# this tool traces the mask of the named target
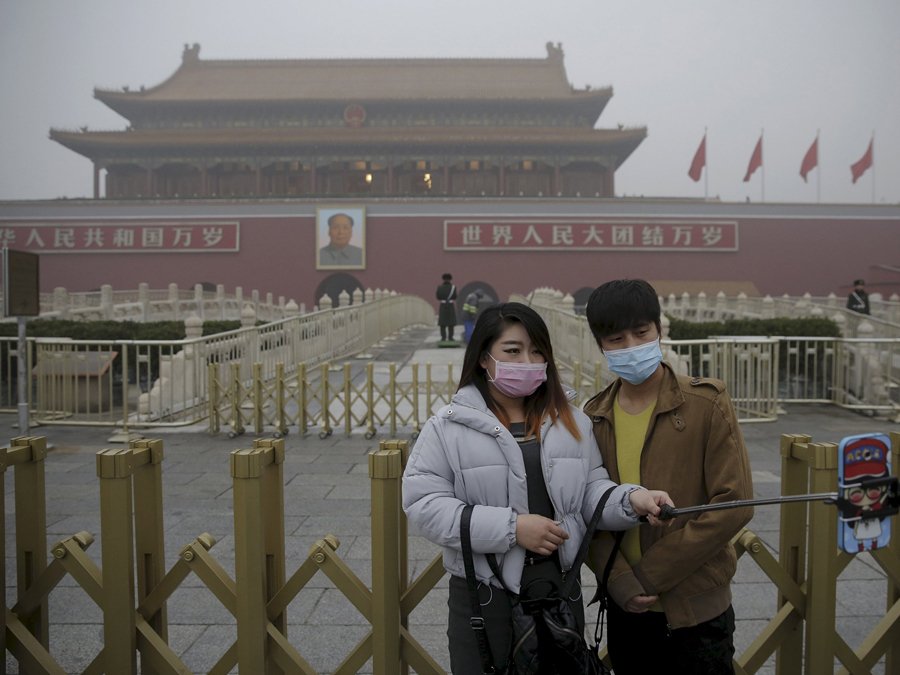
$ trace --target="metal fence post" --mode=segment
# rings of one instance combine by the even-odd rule
[[[885,674],[900,675],[900,645],[895,639],[885,652]],[[886,610],[890,611],[896,603],[900,602],[900,580],[887,575]],[[900,432],[891,431],[890,435],[892,448],[892,456],[893,476],[900,478]],[[895,560],[900,560],[900,533],[895,529],[892,533],[891,541],[888,550]],[[896,518],[894,524],[895,528],[900,523]]]
[[[45,471],[44,461],[46,457],[46,437],[17,437],[12,440],[12,446],[7,453],[7,460],[15,463],[14,475],[16,538],[17,586],[20,597],[35,583],[47,566]],[[46,597],[29,617],[22,617],[22,622],[42,645],[49,647],[48,603]]]
[[[837,523],[833,507],[820,501],[810,503],[808,536],[806,629],[805,672],[811,675],[833,672],[835,652],[836,578],[838,568]],[[833,491],[837,483],[837,446],[832,443],[810,443],[809,448],[810,491],[816,493]]]
[[[254,441],[254,448],[271,455],[271,462],[266,462],[262,473],[264,534],[265,544],[266,580],[266,595],[268,603],[284,585],[286,578],[285,531],[284,522],[284,490],[283,467],[285,456],[285,444],[283,439],[259,439]],[[269,618],[285,637],[287,636],[287,615],[283,612],[277,616]]]
[[[801,587],[805,580],[806,525],[807,503],[783,503],[780,508],[781,524],[779,538],[779,562],[791,579]],[[798,445],[807,444],[812,440],[809,435],[795,435],[783,434],[780,439],[781,463],[781,495],[805,494],[808,490],[808,466],[804,458],[798,456],[795,451]],[[803,619],[801,615],[789,635],[785,636],[776,652],[776,674],[793,675],[801,672],[803,653]],[[777,606],[779,610],[787,603],[789,599],[779,591],[777,599]]]
[[[353,421],[352,408],[351,366],[351,363],[345,363],[342,370],[343,380],[344,416],[345,414],[345,435],[350,436],[352,432]]]
[[[262,476],[264,452],[258,449],[233,450],[230,457],[230,465],[233,482],[235,558],[236,606],[238,668],[240,673],[255,675],[264,672],[268,673],[266,644],[267,638],[265,547]]]
[[[375,436],[376,432],[375,402],[374,393],[375,388],[374,377],[374,364],[370,361],[366,366],[366,412],[367,426],[366,437],[371,438]]]
[[[419,386],[418,363],[414,363],[411,365],[412,373],[412,384],[413,418],[413,432],[415,436],[421,431],[419,397]]]
[[[96,469],[100,484],[102,561],[102,604],[104,632],[104,673],[137,674],[136,649],[134,554],[133,494],[132,489],[133,455],[130,449],[105,449],[96,454]]]
[[[218,371],[219,367],[217,363],[210,363],[207,368],[208,378],[208,393],[209,391],[208,401],[209,429],[210,433],[218,433],[220,429],[219,399],[220,393]]]
[[[398,387],[396,375],[397,371],[396,363],[391,362],[389,368],[389,391],[390,413],[390,432],[393,437],[397,432],[397,387]]]
[[[133,478],[135,539],[137,574],[137,604],[142,604],[149,594],[165,577],[164,513],[162,490],[163,441],[158,439],[132,440],[130,444],[134,461],[134,473]],[[164,642],[168,641],[166,605],[164,603],[154,615],[145,617],[148,623]],[[149,675],[156,672],[149,659],[142,659],[141,672]]]
[[[378,450],[369,454],[369,475],[371,480],[372,566],[372,615],[371,619],[373,642],[373,672],[377,675],[389,675],[397,672],[400,661],[400,589],[399,526],[400,481],[402,474],[402,454],[396,442],[381,441]]]
[[[252,396],[253,410],[254,430],[257,435],[262,433],[264,424],[263,413],[264,402],[263,397],[263,377],[262,364],[257,362],[252,365]]]
[[[7,593],[6,578],[6,531],[5,524],[6,520],[5,499],[6,492],[5,488],[6,462],[7,448],[3,447],[0,450],[0,541],[3,547],[3,554],[0,558],[0,579],[2,579],[2,597],[0,597],[0,637],[0,643],[2,647],[3,657],[0,661],[0,675],[6,675],[6,621],[7,603],[6,599]]]
[[[307,411],[308,401],[308,386],[305,363],[300,363],[297,368],[297,376],[298,408],[298,422],[299,432],[302,436],[308,432],[308,415]]]
[[[399,573],[399,593],[401,597],[405,594],[409,586],[408,551],[409,540],[408,529],[408,522],[405,514],[402,509],[402,472],[406,465],[409,455],[409,442],[405,440],[394,441],[401,454],[401,472],[400,487],[397,491],[397,499],[396,506],[398,517],[398,527],[397,525],[399,547],[398,551]],[[400,665],[400,675],[407,675],[409,671],[409,666],[404,660]],[[401,626],[408,631],[409,625],[408,616],[404,614],[401,618]]]

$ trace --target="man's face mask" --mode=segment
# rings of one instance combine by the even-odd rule
[[[604,351],[610,370],[615,374],[630,383],[636,385],[642,383],[654,373],[662,360],[662,354],[658,337],[656,340],[629,348]]]

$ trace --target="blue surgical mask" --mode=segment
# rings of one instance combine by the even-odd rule
[[[656,371],[662,359],[662,354],[659,339],[629,348],[604,351],[610,371],[630,383],[636,385],[643,383]]]

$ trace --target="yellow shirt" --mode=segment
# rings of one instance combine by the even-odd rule
[[[641,484],[640,467],[641,454],[650,420],[656,403],[649,406],[638,414],[632,415],[624,411],[616,398],[614,405],[614,423],[616,443],[616,453],[620,483]],[[630,528],[625,534],[621,544],[621,552],[630,565],[636,565],[641,559],[639,536],[639,528]]]

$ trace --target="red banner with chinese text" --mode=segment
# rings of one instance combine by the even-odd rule
[[[451,219],[444,221],[444,250],[587,251],[708,251],[722,252],[738,250],[738,224],[734,221],[695,221],[642,219],[634,221],[623,219],[555,220]]]
[[[122,220],[114,221],[68,223],[0,221],[0,247],[4,244],[11,248],[39,253],[124,253],[235,252],[240,250],[239,222],[233,221],[214,221],[192,222]]]

